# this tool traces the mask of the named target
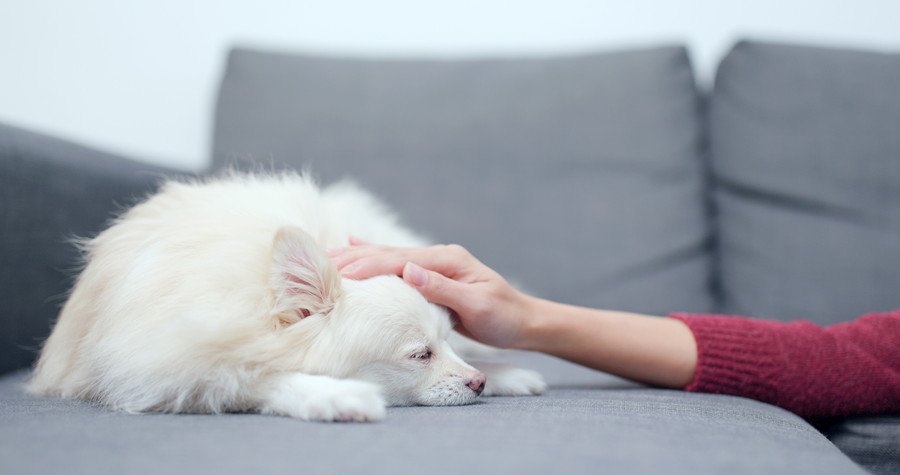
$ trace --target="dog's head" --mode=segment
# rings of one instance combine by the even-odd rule
[[[336,268],[309,235],[297,228],[282,228],[276,236],[273,251],[272,285],[276,296],[276,315],[282,325],[293,325],[316,321],[316,335],[304,356],[303,366],[309,371],[336,377],[364,379],[381,385],[389,405],[453,405],[470,403],[482,392],[486,377],[458,357],[446,341],[452,327],[447,310],[428,302],[416,291],[396,276],[381,276],[361,281],[342,280]]]

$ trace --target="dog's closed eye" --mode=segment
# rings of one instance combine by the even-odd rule
[[[410,356],[410,360],[411,359],[425,363],[431,360],[433,355],[431,349],[427,348],[423,350],[415,353]]]

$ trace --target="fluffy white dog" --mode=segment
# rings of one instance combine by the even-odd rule
[[[122,411],[206,412],[255,411],[321,421],[371,421],[383,419],[386,405],[450,405],[471,403],[478,395],[524,395],[541,393],[546,388],[541,376],[532,371],[494,365],[484,366],[487,376],[463,361],[446,342],[452,331],[447,310],[429,303],[396,276],[382,276],[362,281],[343,280],[324,252],[327,248],[345,245],[351,233],[370,241],[401,246],[423,245],[424,241],[402,227],[385,207],[349,182],[320,189],[311,179],[295,174],[260,176],[236,174],[208,181],[166,183],[157,194],[121,215],[110,228],[83,244],[86,264],[40,356],[29,389],[38,394],[92,400]]]

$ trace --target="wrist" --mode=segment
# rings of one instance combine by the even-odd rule
[[[547,352],[546,344],[559,312],[552,310],[553,305],[558,305],[553,302],[528,295],[522,294],[521,316],[522,324],[516,341],[510,347],[521,350]]]

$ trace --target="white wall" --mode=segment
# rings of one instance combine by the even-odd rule
[[[900,3],[895,0],[704,0],[681,2],[662,0],[603,1],[579,0],[532,1],[462,0],[440,2],[424,0],[347,1],[260,0],[250,1],[184,0],[133,1],[109,0],[0,0],[0,121],[28,127],[153,162],[188,169],[200,169],[207,163],[214,97],[226,49],[236,43],[325,52],[331,51],[369,55],[467,55],[551,53],[675,41],[689,44],[702,81],[708,81],[718,59],[735,38],[745,35],[900,50]]]

